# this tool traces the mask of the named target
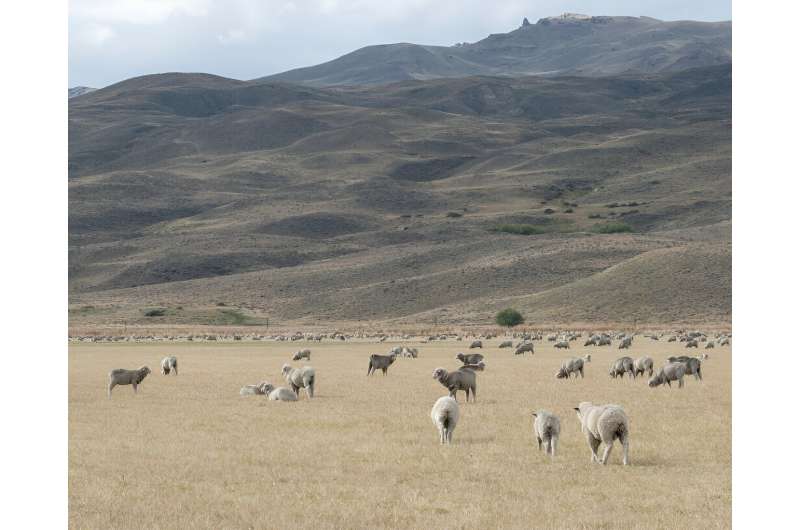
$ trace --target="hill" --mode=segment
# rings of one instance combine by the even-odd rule
[[[96,90],[96,88],[89,87],[83,86],[77,86],[68,89],[68,98],[70,99],[74,97],[80,96],[84,94],[87,94]]]
[[[565,15],[543,18],[535,24],[524,23],[518,29],[505,33],[493,34],[475,43],[465,43],[454,46],[430,46],[404,43],[369,46],[322,64],[298,69],[266,77],[261,80],[283,81],[320,87],[343,85],[374,85],[409,80],[466,77],[480,75],[499,76],[562,75],[605,76],[629,73],[648,73],[669,72],[728,63],[731,59],[731,22],[662,21],[648,17]]]

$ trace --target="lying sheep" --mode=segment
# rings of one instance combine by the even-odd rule
[[[464,370],[483,371],[485,368],[485,362],[481,361],[479,363],[475,364],[466,364],[460,367],[459,370]]]
[[[440,435],[440,444],[450,444],[452,441],[452,435],[459,418],[459,406],[456,400],[450,396],[443,396],[438,399],[433,406],[431,412],[431,419],[438,430]]]
[[[114,387],[118,385],[132,385],[134,393],[138,393],[138,386],[151,371],[147,366],[142,366],[137,370],[119,369],[115,369],[109,372],[108,393],[108,397],[111,398],[111,394]]]
[[[293,356],[292,359],[294,361],[298,361],[302,359],[306,359],[306,360],[310,361],[310,357],[311,353],[310,349],[305,349],[297,351]]]
[[[500,348],[508,348],[513,347],[513,342],[509,340],[510,341],[505,341],[500,344],[499,347]]]
[[[482,341],[478,340],[476,340],[472,342],[469,347],[471,349],[478,348],[482,348]]]
[[[177,358],[174,356],[168,356],[161,360],[161,369],[162,375],[167,375],[171,372],[177,376],[178,374],[178,367]]]
[[[634,370],[633,359],[626,356],[627,357],[622,357],[616,360],[612,363],[611,368],[609,374],[612,378],[617,378],[617,376],[622,376],[627,372],[631,378],[632,376],[635,380],[635,374]]]
[[[694,375],[696,380],[702,380],[702,371],[701,373],[702,362],[698,357],[679,356],[677,357],[669,357],[667,362],[682,362],[686,367],[686,375]]]
[[[652,358],[645,356],[635,359],[634,366],[634,375],[644,375],[646,370],[650,378],[653,374],[653,362]]]
[[[268,400],[279,401],[297,401],[298,398],[297,394],[287,387],[274,387],[274,385],[266,383],[262,388],[263,392],[262,393],[266,395]]]
[[[554,345],[555,348],[560,349],[570,349],[569,342],[567,341],[561,340],[563,341],[556,342]]]
[[[611,404],[605,405],[594,405],[590,402],[582,402],[575,410],[581,425],[581,429],[586,435],[591,451],[591,461],[600,463],[604,465],[607,463],[614,441],[618,439],[622,445],[623,451],[623,465],[629,465],[628,451],[629,447],[629,422],[626,414],[620,406]],[[602,458],[598,458],[597,451],[601,442],[605,444],[605,449]]]
[[[240,396],[253,395],[262,395],[266,393],[265,388],[268,384],[267,382],[262,382],[255,385],[247,385],[243,386],[240,390]]]
[[[464,365],[471,364],[476,364],[482,361],[485,357],[481,354],[469,354],[459,353],[456,355],[456,359],[461,361]]]
[[[315,379],[315,371],[313,367],[309,366],[305,366],[301,368],[293,368],[288,364],[284,364],[282,368],[282,374],[284,378],[290,385],[295,393],[299,398],[299,388],[305,388],[308,399],[312,399],[314,395]]]
[[[374,354],[370,355],[367,375],[370,376],[374,371],[378,369],[382,370],[383,374],[386,375],[389,367],[396,359],[396,354],[392,353],[391,355],[382,355]]]
[[[455,398],[457,391],[462,390],[466,392],[466,402],[469,401],[470,390],[474,403],[476,400],[476,375],[474,371],[470,370],[458,370],[454,372],[449,372],[445,369],[440,367],[433,370],[433,378],[437,380],[449,390],[451,397]]]
[[[515,350],[514,354],[517,355],[523,354],[526,352],[534,353],[534,346],[532,342],[523,343],[518,345]]]
[[[651,388],[666,384],[671,387],[671,381],[678,381],[679,385],[679,389],[683,387],[683,380],[686,370],[686,365],[680,362],[670,362],[661,368],[659,372],[648,381],[648,384]]]
[[[534,418],[533,429],[538,442],[539,450],[541,450],[544,442],[545,449],[545,453],[550,455],[554,459],[556,452],[558,440],[560,433],[560,421],[558,417],[548,411],[540,410],[531,414]]]
[[[572,357],[564,360],[558,372],[556,372],[555,377],[559,379],[568,378],[574,373],[576,376],[576,380],[579,373],[582,379],[584,376],[584,359]]]

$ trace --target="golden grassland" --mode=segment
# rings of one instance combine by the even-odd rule
[[[620,355],[651,355],[659,367],[667,356],[689,352],[679,343],[658,342],[639,336],[630,351],[607,347],[554,350],[551,343],[536,343],[536,356],[515,357],[508,349],[497,349],[502,338],[483,342],[488,369],[478,375],[477,403],[464,404],[460,392],[461,416],[451,446],[441,446],[429,415],[433,402],[447,391],[430,376],[435,367],[457,368],[456,353],[467,349],[465,342],[410,343],[420,349],[419,359],[398,359],[386,375],[366,376],[368,354],[385,352],[392,345],[361,342],[310,344],[269,342],[137,344],[70,344],[69,351],[69,518],[71,528],[557,528],[729,528],[731,522],[731,348],[710,349],[702,383],[688,377],[685,388],[647,388],[646,380],[610,379],[609,363]],[[623,405],[630,418],[632,466],[622,467],[620,445],[615,446],[608,466],[594,465],[572,407],[585,400]],[[317,397],[293,403],[269,402],[262,396],[239,397],[240,386],[265,380],[281,385],[280,368],[299,347],[310,347],[317,374]],[[561,417],[562,435],[555,463],[536,449],[530,412],[542,407]],[[130,387],[117,387],[111,400],[106,397],[107,374],[113,367],[137,368],[145,363],[153,370],[135,395]],[[591,353],[585,380],[556,380],[553,376],[563,357]],[[167,353],[179,356],[180,376],[162,376],[157,366]]]

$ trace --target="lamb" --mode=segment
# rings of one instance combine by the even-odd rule
[[[261,395],[266,394],[265,389],[268,383],[263,381],[256,385],[246,385],[240,389],[240,396],[253,395]]]
[[[522,343],[517,346],[514,353],[515,355],[519,355],[529,351],[532,355],[534,352],[534,346],[532,342],[528,342],[526,343]]]
[[[305,388],[308,398],[312,399],[314,395],[315,381],[315,371],[313,367],[309,366],[305,366],[301,368],[293,368],[288,364],[284,364],[282,368],[282,374],[285,380],[291,385],[292,389],[299,398],[299,388]]]
[[[582,402],[575,409],[581,425],[581,429],[586,435],[592,453],[591,461],[606,465],[614,442],[617,438],[622,445],[623,453],[623,465],[629,465],[629,421],[622,407],[613,404],[601,405],[594,405],[590,402]],[[602,458],[598,458],[597,451],[601,442],[605,443],[605,448]]]
[[[644,375],[645,371],[649,372],[648,373],[648,377],[651,377],[653,374],[653,362],[652,358],[645,356],[635,359],[634,366],[634,375]]]
[[[555,348],[565,349],[569,349],[570,348],[569,343],[568,341],[562,340],[563,341],[556,342],[554,345]]]
[[[474,403],[476,400],[476,375],[474,371],[467,369],[448,373],[446,369],[440,367],[433,370],[433,378],[437,380],[449,390],[451,397],[456,398],[457,391],[462,390],[466,392],[466,402],[469,401],[470,390]]]
[[[556,371],[555,377],[559,379],[570,378],[573,373],[577,376],[578,372],[583,379],[584,375],[584,360],[580,358],[571,357],[573,358],[568,358],[563,361],[561,367],[557,373]]]
[[[162,375],[167,375],[171,372],[177,376],[178,374],[178,369],[177,358],[174,356],[168,356],[161,360],[161,369]]]
[[[464,370],[483,371],[485,368],[485,362],[481,361],[476,364],[466,364],[460,367],[459,370]]]
[[[111,398],[111,394],[114,387],[118,385],[132,385],[134,393],[138,393],[138,386],[151,371],[147,366],[142,366],[137,370],[119,369],[115,369],[109,372],[108,397]]]
[[[452,435],[459,418],[459,406],[456,400],[450,396],[443,396],[436,401],[431,411],[431,419],[438,430],[440,435],[440,444],[450,444],[452,441]]]
[[[499,348],[508,348],[513,347],[513,342],[509,340],[510,341],[503,341],[499,346]]]
[[[374,354],[370,355],[367,375],[370,376],[374,371],[378,369],[382,370],[382,371],[385,376],[389,367],[396,359],[396,354],[392,353],[391,355],[382,355]]]
[[[311,353],[310,349],[304,349],[298,351],[293,355],[292,360],[294,361],[298,361],[302,359],[307,359],[309,362]]]
[[[609,375],[613,378],[624,375],[627,372],[630,376],[635,378],[635,374],[634,370],[633,359],[626,356],[627,357],[622,357],[616,360],[612,363]]]
[[[265,383],[262,388],[263,392],[262,393],[266,395],[268,400],[277,401],[297,401],[298,397],[297,394],[287,387],[275,387],[271,384]]]
[[[459,353],[456,355],[456,359],[460,360],[464,365],[477,364],[484,360],[484,356],[481,354],[469,354]]]
[[[539,450],[541,450],[544,442],[545,449],[545,453],[550,455],[553,460],[555,458],[558,440],[560,433],[560,421],[558,417],[548,411],[542,410],[532,413],[534,420],[533,425],[534,433],[538,442]]]
[[[686,364],[679,362],[670,362],[661,368],[659,372],[648,381],[649,387],[653,388],[664,384],[665,383],[671,387],[671,381],[678,381],[679,385],[679,389],[683,387],[683,378],[686,372]]]
[[[476,340],[472,342],[469,347],[471,349],[477,348],[481,348],[482,350],[482,341],[478,340]]]

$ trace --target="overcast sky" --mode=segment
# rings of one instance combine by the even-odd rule
[[[171,71],[211,73],[238,79],[249,79],[330,60],[366,45],[399,42],[445,45],[479,40],[491,33],[507,32],[519,26],[524,16],[533,23],[541,17],[573,12],[595,15],[644,15],[667,20],[689,19],[711,21],[732,19],[730,0],[490,0],[73,0],[69,1],[69,85],[101,87],[138,75]]]

